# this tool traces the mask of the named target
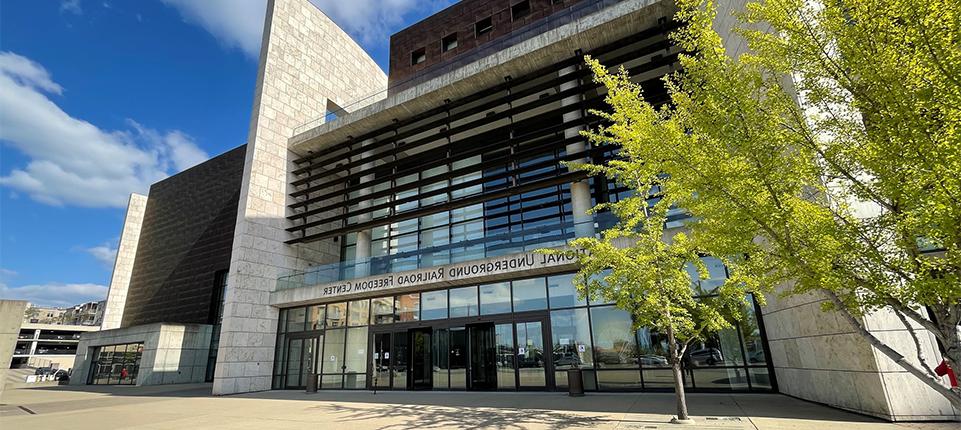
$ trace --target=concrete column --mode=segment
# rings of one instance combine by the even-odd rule
[[[368,229],[357,232],[355,251],[356,260],[355,271],[355,277],[361,277],[370,275],[371,237],[371,230]],[[374,163],[371,161],[362,164],[358,171],[361,173],[370,173],[374,167]],[[371,220],[371,213],[363,213],[358,216],[358,222],[363,223]],[[361,184],[368,183],[374,180],[374,174],[365,174],[360,179]],[[371,201],[365,199],[358,204],[358,208],[363,210],[371,206]],[[372,193],[372,189],[368,187],[360,189],[359,196],[364,197]],[[371,158],[375,153],[369,150],[361,153],[361,159]],[[362,147],[369,145],[373,143],[373,139],[368,139],[361,143]]]
[[[570,183],[572,213],[575,226],[575,237],[589,237],[595,235],[593,216],[587,212],[592,208],[590,189],[588,179]],[[587,149],[586,141],[566,145],[567,154],[572,154],[581,152]],[[579,104],[582,98],[580,94],[576,94],[561,99],[561,106],[564,107]],[[562,114],[563,122],[575,121],[582,117],[582,113],[579,109]],[[565,139],[578,136],[584,126],[573,126],[564,130]],[[562,82],[559,87],[562,92],[579,86],[579,79],[575,78],[570,81]],[[562,69],[557,73],[562,77],[574,73],[579,69],[576,64]],[[573,161],[580,162],[588,162],[589,158],[585,157]]]

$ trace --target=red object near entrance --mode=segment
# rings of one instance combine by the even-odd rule
[[[934,369],[936,374],[939,376],[943,376],[947,374],[951,385],[951,387],[958,387],[958,384],[955,372],[947,363],[944,359],[941,364]]]

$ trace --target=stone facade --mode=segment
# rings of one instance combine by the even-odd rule
[[[87,384],[92,364],[97,347],[112,345],[134,343],[144,343],[144,348],[135,385],[151,385],[193,383],[204,382],[206,373],[212,326],[201,324],[171,324],[157,323],[83,334],[79,344],[73,374],[70,380],[70,385],[83,385]]]
[[[13,355],[16,345],[25,309],[27,305],[27,301],[7,300],[0,300],[0,358],[6,361],[0,362],[0,393],[2,395],[7,378],[7,373],[11,364],[10,359]]]
[[[308,265],[334,261],[339,258],[339,247],[334,241],[320,241],[307,246],[288,246],[283,243],[292,237],[284,230],[289,225],[285,218],[292,157],[287,144],[296,127],[325,116],[329,101],[348,110],[356,109],[356,100],[374,100],[367,97],[386,92],[386,76],[364,50],[325,15],[307,0],[269,0],[249,136],[247,152],[225,301],[224,315],[213,391],[216,395],[267,390],[270,386],[278,310],[268,305],[269,295],[276,285],[278,276],[293,270],[304,270]]]
[[[101,327],[106,330],[120,327],[123,315],[140,237],[143,218],[148,200],[147,196],[136,194],[131,194],[129,201],[111,280],[108,293]]]

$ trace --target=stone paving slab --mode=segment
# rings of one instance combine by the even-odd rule
[[[381,392],[376,394],[366,391],[328,391],[309,394],[297,391],[275,391],[218,397],[210,395],[210,384],[149,387],[112,386],[88,387],[65,386],[10,390],[0,398],[0,429],[30,428],[111,429],[342,429],[543,429],[547,430],[576,429],[649,430],[684,429],[709,430],[785,430],[808,429],[898,430],[907,429],[928,430],[959,429],[958,423],[926,423],[894,424],[778,395],[689,394],[689,407],[697,423],[688,427],[668,423],[674,406],[672,394],[592,394],[576,399],[560,393]]]

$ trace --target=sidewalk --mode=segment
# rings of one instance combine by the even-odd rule
[[[958,423],[918,423],[892,424],[779,395],[759,394],[689,394],[689,409],[698,423],[690,427],[668,424],[674,404],[673,394],[593,394],[580,398],[571,398],[561,393],[380,392],[375,395],[368,391],[330,391],[311,394],[295,391],[276,391],[220,397],[209,396],[210,386],[205,384],[155,387],[79,387],[65,386],[15,389],[5,393],[0,401],[0,428],[59,428],[65,425],[72,429],[133,428],[162,429],[270,429],[274,428],[371,429],[631,429],[645,430],[666,429],[764,430],[775,429],[922,429],[926,430],[957,429]]]

